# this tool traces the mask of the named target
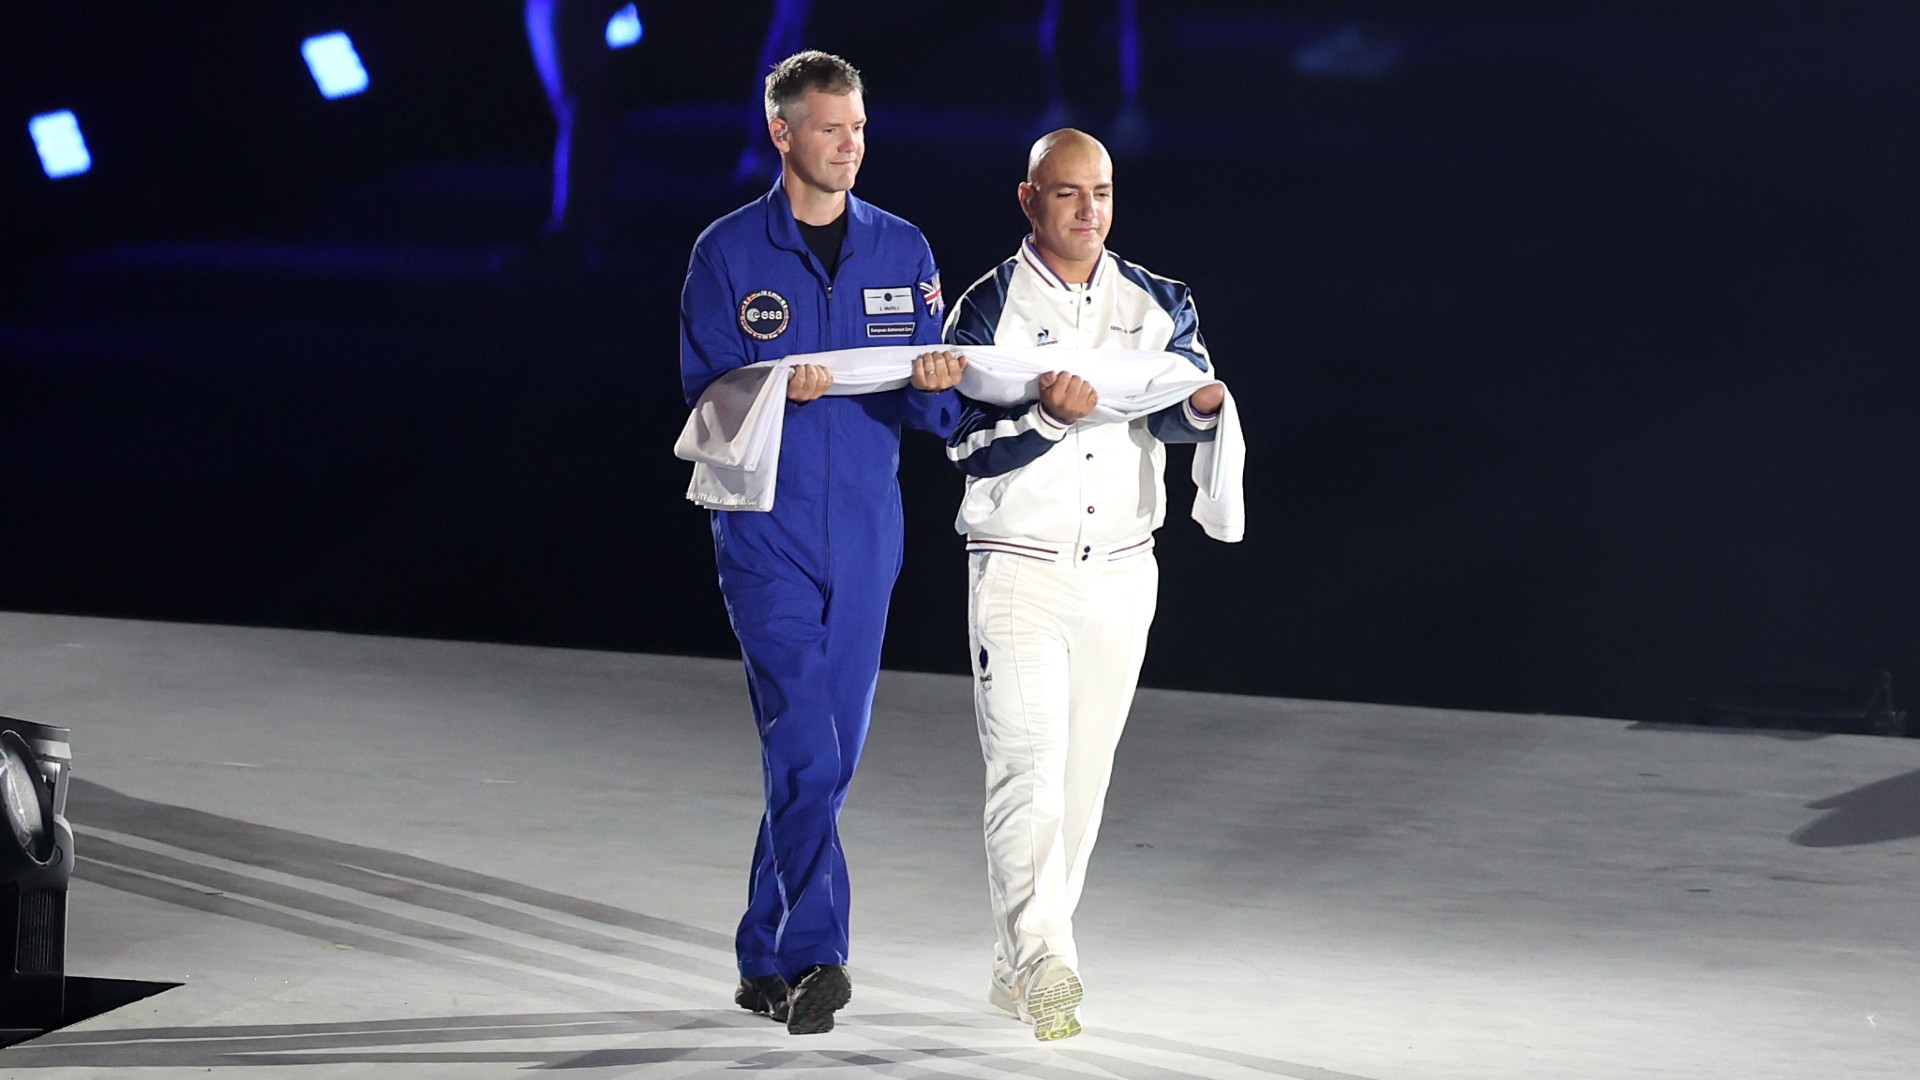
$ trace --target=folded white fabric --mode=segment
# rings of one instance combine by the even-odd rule
[[[687,499],[710,509],[765,511],[774,507],[787,384],[794,364],[819,364],[834,374],[830,395],[864,394],[908,386],[912,359],[929,351],[927,346],[875,346],[798,355],[735,369],[712,382],[696,404],[675,445],[676,457],[695,463]],[[1100,400],[1086,422],[1126,422],[1180,402],[1200,387],[1217,382],[1177,353],[1119,349],[1078,349],[1062,347],[955,346],[969,360],[957,390],[975,400],[1008,407],[1038,399],[1038,375],[1066,370],[1092,382]],[[1245,448],[1235,403],[1230,390],[1220,411],[1214,441],[1196,444],[1192,473],[1197,492],[1191,516],[1215,539],[1234,543],[1244,536],[1243,475]]]

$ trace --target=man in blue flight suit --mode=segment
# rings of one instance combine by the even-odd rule
[[[824,396],[833,379],[824,366],[796,364],[788,384],[777,501],[769,512],[713,510],[711,523],[721,590],[745,660],[750,697],[763,749],[765,804],[749,885],[749,904],[736,936],[740,1006],[784,1021],[795,1035],[827,1031],[852,994],[847,972],[849,892],[836,824],[868,727],[889,598],[902,558],[901,510],[896,473],[902,425],[947,437],[961,414],[955,384],[965,360],[933,350],[915,359],[910,388],[862,395]],[[767,195],[711,224],[696,242],[681,302],[682,386],[690,408],[713,379],[745,364],[868,344],[939,343],[940,281],[928,245],[916,227],[849,194],[864,154],[865,116],[859,72],[839,57],[809,50],[780,61],[765,80],[768,132],[781,157],[782,172]]]

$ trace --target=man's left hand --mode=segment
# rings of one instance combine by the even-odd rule
[[[935,351],[922,354],[913,361],[911,384],[914,388],[924,391],[937,392],[951,388],[957,384],[967,363],[964,355],[946,351]]]
[[[1224,400],[1224,384],[1213,383],[1196,390],[1187,401],[1195,413],[1203,415],[1211,415],[1218,412]]]

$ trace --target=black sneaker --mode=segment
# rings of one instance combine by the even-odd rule
[[[846,1005],[851,999],[851,981],[845,965],[821,965],[809,968],[791,989],[787,999],[787,1028],[790,1034],[800,1035],[830,1032],[834,1026],[834,1013]]]
[[[777,1021],[786,1022],[789,996],[789,989],[778,973],[750,978],[743,978],[737,988],[734,1000],[741,1007],[759,1015],[767,1016]]]

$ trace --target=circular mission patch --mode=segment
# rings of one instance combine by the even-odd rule
[[[790,312],[788,302],[777,293],[770,290],[761,290],[748,294],[742,301],[739,308],[739,323],[744,332],[755,339],[764,341],[776,338],[786,331],[790,323]]]

